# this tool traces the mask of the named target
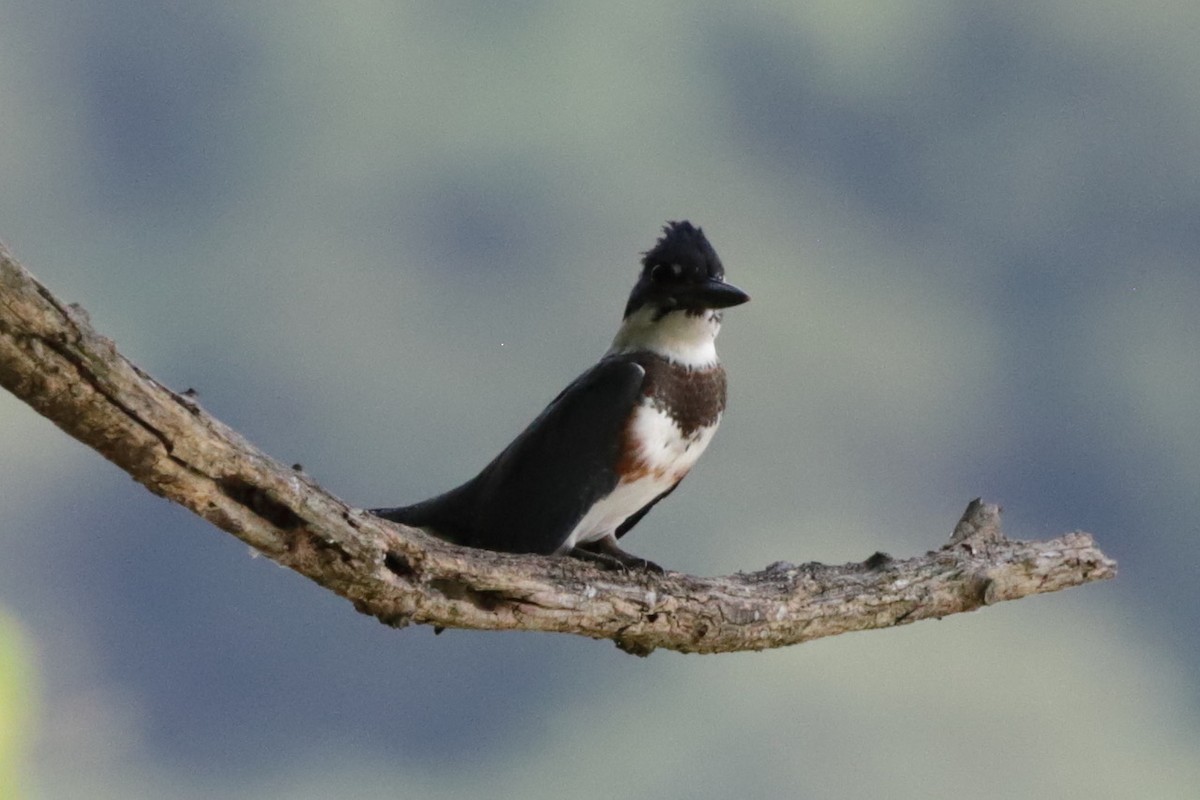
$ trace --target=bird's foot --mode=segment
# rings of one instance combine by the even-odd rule
[[[605,569],[617,571],[641,570],[660,574],[666,572],[663,568],[654,562],[631,554],[619,548],[613,540],[606,538],[575,547],[569,552],[570,556],[596,564]]]

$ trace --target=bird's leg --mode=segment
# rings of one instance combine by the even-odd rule
[[[615,537],[611,535],[577,546],[570,551],[571,556],[584,560],[590,561],[610,570],[627,570],[638,569],[658,573],[663,573],[664,569],[656,563],[629,553],[621,549],[617,544]]]

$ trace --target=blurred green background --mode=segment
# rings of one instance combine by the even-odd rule
[[[674,568],[706,575],[759,568],[774,560],[848,562],[880,549],[901,556],[940,546],[971,497],[1005,504],[1008,534],[1033,539],[1085,528],[1122,564],[1118,581],[886,632],[840,637],[768,654],[632,659],[606,643],[559,636],[389,629],[142,488],[5,393],[0,406],[0,791],[45,798],[1196,797],[1200,780],[1200,536],[1200,7],[1193,3],[976,2],[642,3],[280,3],[0,0],[0,239],[61,298],[82,303],[128,356],[173,388],[195,387],[206,407],[285,463],[295,462],[349,502],[371,507],[417,500],[468,478],[608,345],[644,251],[668,218],[701,224],[752,304],[729,311],[719,347],[731,377],[730,411],[712,449],[681,489],[635,530],[629,549]]]

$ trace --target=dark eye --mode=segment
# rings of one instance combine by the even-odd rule
[[[661,263],[655,265],[652,269],[650,277],[654,282],[664,282],[679,277],[682,270],[680,264],[665,264]]]

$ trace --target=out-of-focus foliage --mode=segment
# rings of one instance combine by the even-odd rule
[[[34,676],[27,644],[22,633],[12,619],[0,608],[0,797],[17,799],[24,796],[23,788],[27,782],[28,757],[36,730],[34,726],[35,709]]]

